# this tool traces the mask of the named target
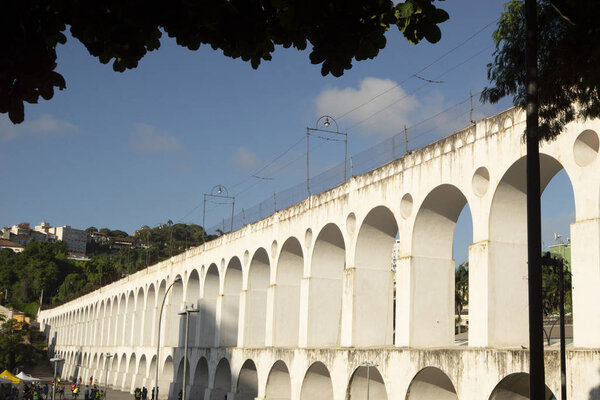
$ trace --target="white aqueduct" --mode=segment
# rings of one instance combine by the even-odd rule
[[[489,118],[437,142],[264,219],[132,275],[71,302],[39,314],[38,318],[49,339],[50,349],[66,359],[61,368],[63,378],[81,377],[124,390],[154,386],[158,312],[167,287],[179,276],[183,279],[169,291],[163,317],[159,370],[160,397],[176,398],[183,381],[183,318],[177,314],[184,303],[197,303],[201,313],[192,315],[187,370],[187,391],[189,399],[267,399],[322,400],[367,399],[367,385],[371,399],[528,399],[528,316],[527,282],[524,112],[513,109]],[[572,183],[577,220],[571,225],[574,326],[574,345],[567,350],[567,382],[570,399],[600,399],[600,193],[599,120],[570,124],[562,136],[541,146],[542,189],[563,167]],[[467,346],[456,346],[454,339],[454,261],[452,257],[453,234],[457,219],[467,202],[472,214],[473,239],[469,249],[469,329]],[[546,349],[546,376],[548,391],[560,396],[559,354],[554,347]],[[391,267],[392,246],[399,236],[402,255],[394,272]]]

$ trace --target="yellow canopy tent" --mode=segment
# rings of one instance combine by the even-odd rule
[[[9,380],[14,383],[18,383],[21,381],[9,372],[10,371],[5,370],[0,374],[0,378],[5,378],[3,379]]]

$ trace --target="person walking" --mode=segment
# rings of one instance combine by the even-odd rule
[[[142,392],[142,400],[147,400],[147,394],[148,392],[146,387],[144,386],[143,385]]]
[[[84,389],[84,400],[89,400],[89,394],[90,392],[89,387],[87,384],[86,387]]]

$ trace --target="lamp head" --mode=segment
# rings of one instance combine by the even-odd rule
[[[324,124],[325,127],[329,127],[330,126],[330,122],[327,116],[326,119],[324,123]]]

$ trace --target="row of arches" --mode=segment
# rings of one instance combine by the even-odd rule
[[[183,280],[171,289],[161,336],[167,346],[181,346],[183,335],[180,318],[176,315],[184,302],[198,305],[200,313],[191,317],[191,347],[272,346],[280,347],[375,346],[438,346],[454,344],[454,284],[453,233],[460,213],[468,204],[476,218],[472,222],[473,236],[469,250],[469,264],[474,267],[469,277],[470,295],[474,299],[470,312],[469,344],[478,346],[527,344],[527,323],[526,268],[526,230],[525,157],[521,157],[495,176],[484,165],[476,169],[471,180],[472,188],[446,183],[428,188],[425,195],[403,194],[398,208],[388,204],[377,205],[361,213],[350,212],[341,220],[324,221],[318,228],[287,237],[281,244],[275,240],[253,250],[196,266],[185,266],[176,276],[154,282],[49,319],[47,324],[58,329],[57,344],[108,346],[155,345],[160,306],[168,285],[179,275]],[[542,153],[541,158],[542,188],[564,167],[556,157]],[[394,273],[391,264],[393,245],[399,237],[401,250]],[[583,202],[583,186],[573,186],[576,205]],[[573,245],[573,271],[580,267],[575,263],[582,248]],[[584,142],[595,131],[585,130],[574,143]],[[575,304],[584,294],[585,289],[573,294]]]
[[[236,400],[252,400],[256,398],[262,398],[266,400],[282,400],[296,398],[303,400],[334,400],[334,392],[332,376],[325,364],[318,361],[311,364],[306,370],[301,381],[299,396],[293,394],[294,387],[288,366],[284,361],[278,360],[271,365],[266,380],[259,383],[259,374],[255,362],[249,358],[244,362],[236,375],[233,374],[230,362],[227,358],[220,359],[216,366],[211,366],[205,357],[200,357],[193,370],[186,366],[186,377],[188,398],[216,400],[225,399],[230,392]],[[97,373],[101,384],[103,375],[111,387],[126,390],[144,386],[153,387],[153,379],[145,376],[153,376],[156,366],[154,357],[149,365],[144,354],[137,358],[135,353],[128,357],[124,354],[111,360],[105,359],[103,354],[95,354],[92,359],[86,353],[81,361],[81,369],[73,371],[74,375],[66,376],[74,378],[79,375],[86,379],[87,374]],[[437,367],[430,366],[421,369],[412,377],[403,397],[406,400],[458,400],[456,387],[449,376]],[[390,395],[390,385],[376,366],[364,363],[354,369],[346,385],[345,398],[349,400],[367,398],[375,400],[387,400]],[[488,400],[513,400],[528,399],[529,379],[527,372],[509,373],[497,383],[489,395]],[[168,356],[162,365],[159,384],[161,397],[166,397],[165,388],[169,388],[169,398],[174,398],[183,387],[183,359],[180,360],[176,369],[172,357]],[[69,367],[69,362],[77,362],[77,354],[67,352],[65,356]],[[551,390],[547,387],[545,400],[555,399]]]

